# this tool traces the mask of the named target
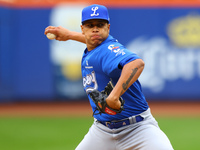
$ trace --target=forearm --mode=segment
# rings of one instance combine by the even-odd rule
[[[118,97],[119,96],[123,95],[130,86],[138,79],[144,68],[144,62],[140,59],[136,59],[138,60],[135,60],[127,64],[123,67],[121,75],[117,83],[116,87],[115,91],[116,89],[115,95],[116,93]]]
[[[79,42],[86,43],[84,35],[80,32],[71,31],[67,29],[62,27],[63,26],[54,27],[56,26],[48,26],[45,30],[44,34],[46,35],[47,33],[51,33],[56,35],[56,40],[61,41],[74,40]]]
[[[141,59],[137,59],[127,64],[123,67],[121,75],[117,83],[114,88],[110,94],[107,99],[107,103],[110,107],[115,109],[119,109],[120,106],[119,97],[124,94],[129,87],[137,80],[143,70],[144,66],[144,62]]]
[[[83,34],[79,32],[71,31],[71,34],[69,38],[70,40],[74,40],[79,42],[86,43],[85,38]]]

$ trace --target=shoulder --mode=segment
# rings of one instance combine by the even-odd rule
[[[118,42],[118,40],[114,38],[110,35],[108,37],[103,43],[101,47],[103,49],[108,51],[106,52],[111,52],[115,51],[115,50],[120,48],[124,48],[124,46]]]

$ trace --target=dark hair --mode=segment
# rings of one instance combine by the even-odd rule
[[[109,21],[108,20],[100,19],[98,20],[104,20],[108,25],[109,23]],[[82,26],[83,25],[88,21],[90,20],[85,20],[87,21],[82,22]]]

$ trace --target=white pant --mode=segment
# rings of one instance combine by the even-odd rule
[[[162,132],[158,126],[156,121],[150,112],[149,108],[145,113],[145,115],[140,115],[145,118],[144,119],[143,121],[129,125],[116,129],[110,129],[107,127],[96,121],[94,121],[94,123],[91,127],[89,131],[81,142],[77,147],[76,150],[173,150],[173,149],[169,140],[166,135]]]

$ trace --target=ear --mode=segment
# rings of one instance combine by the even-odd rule
[[[84,28],[82,24],[81,26],[81,30],[83,35],[84,35]]]
[[[110,33],[110,24],[108,24],[108,30]]]

